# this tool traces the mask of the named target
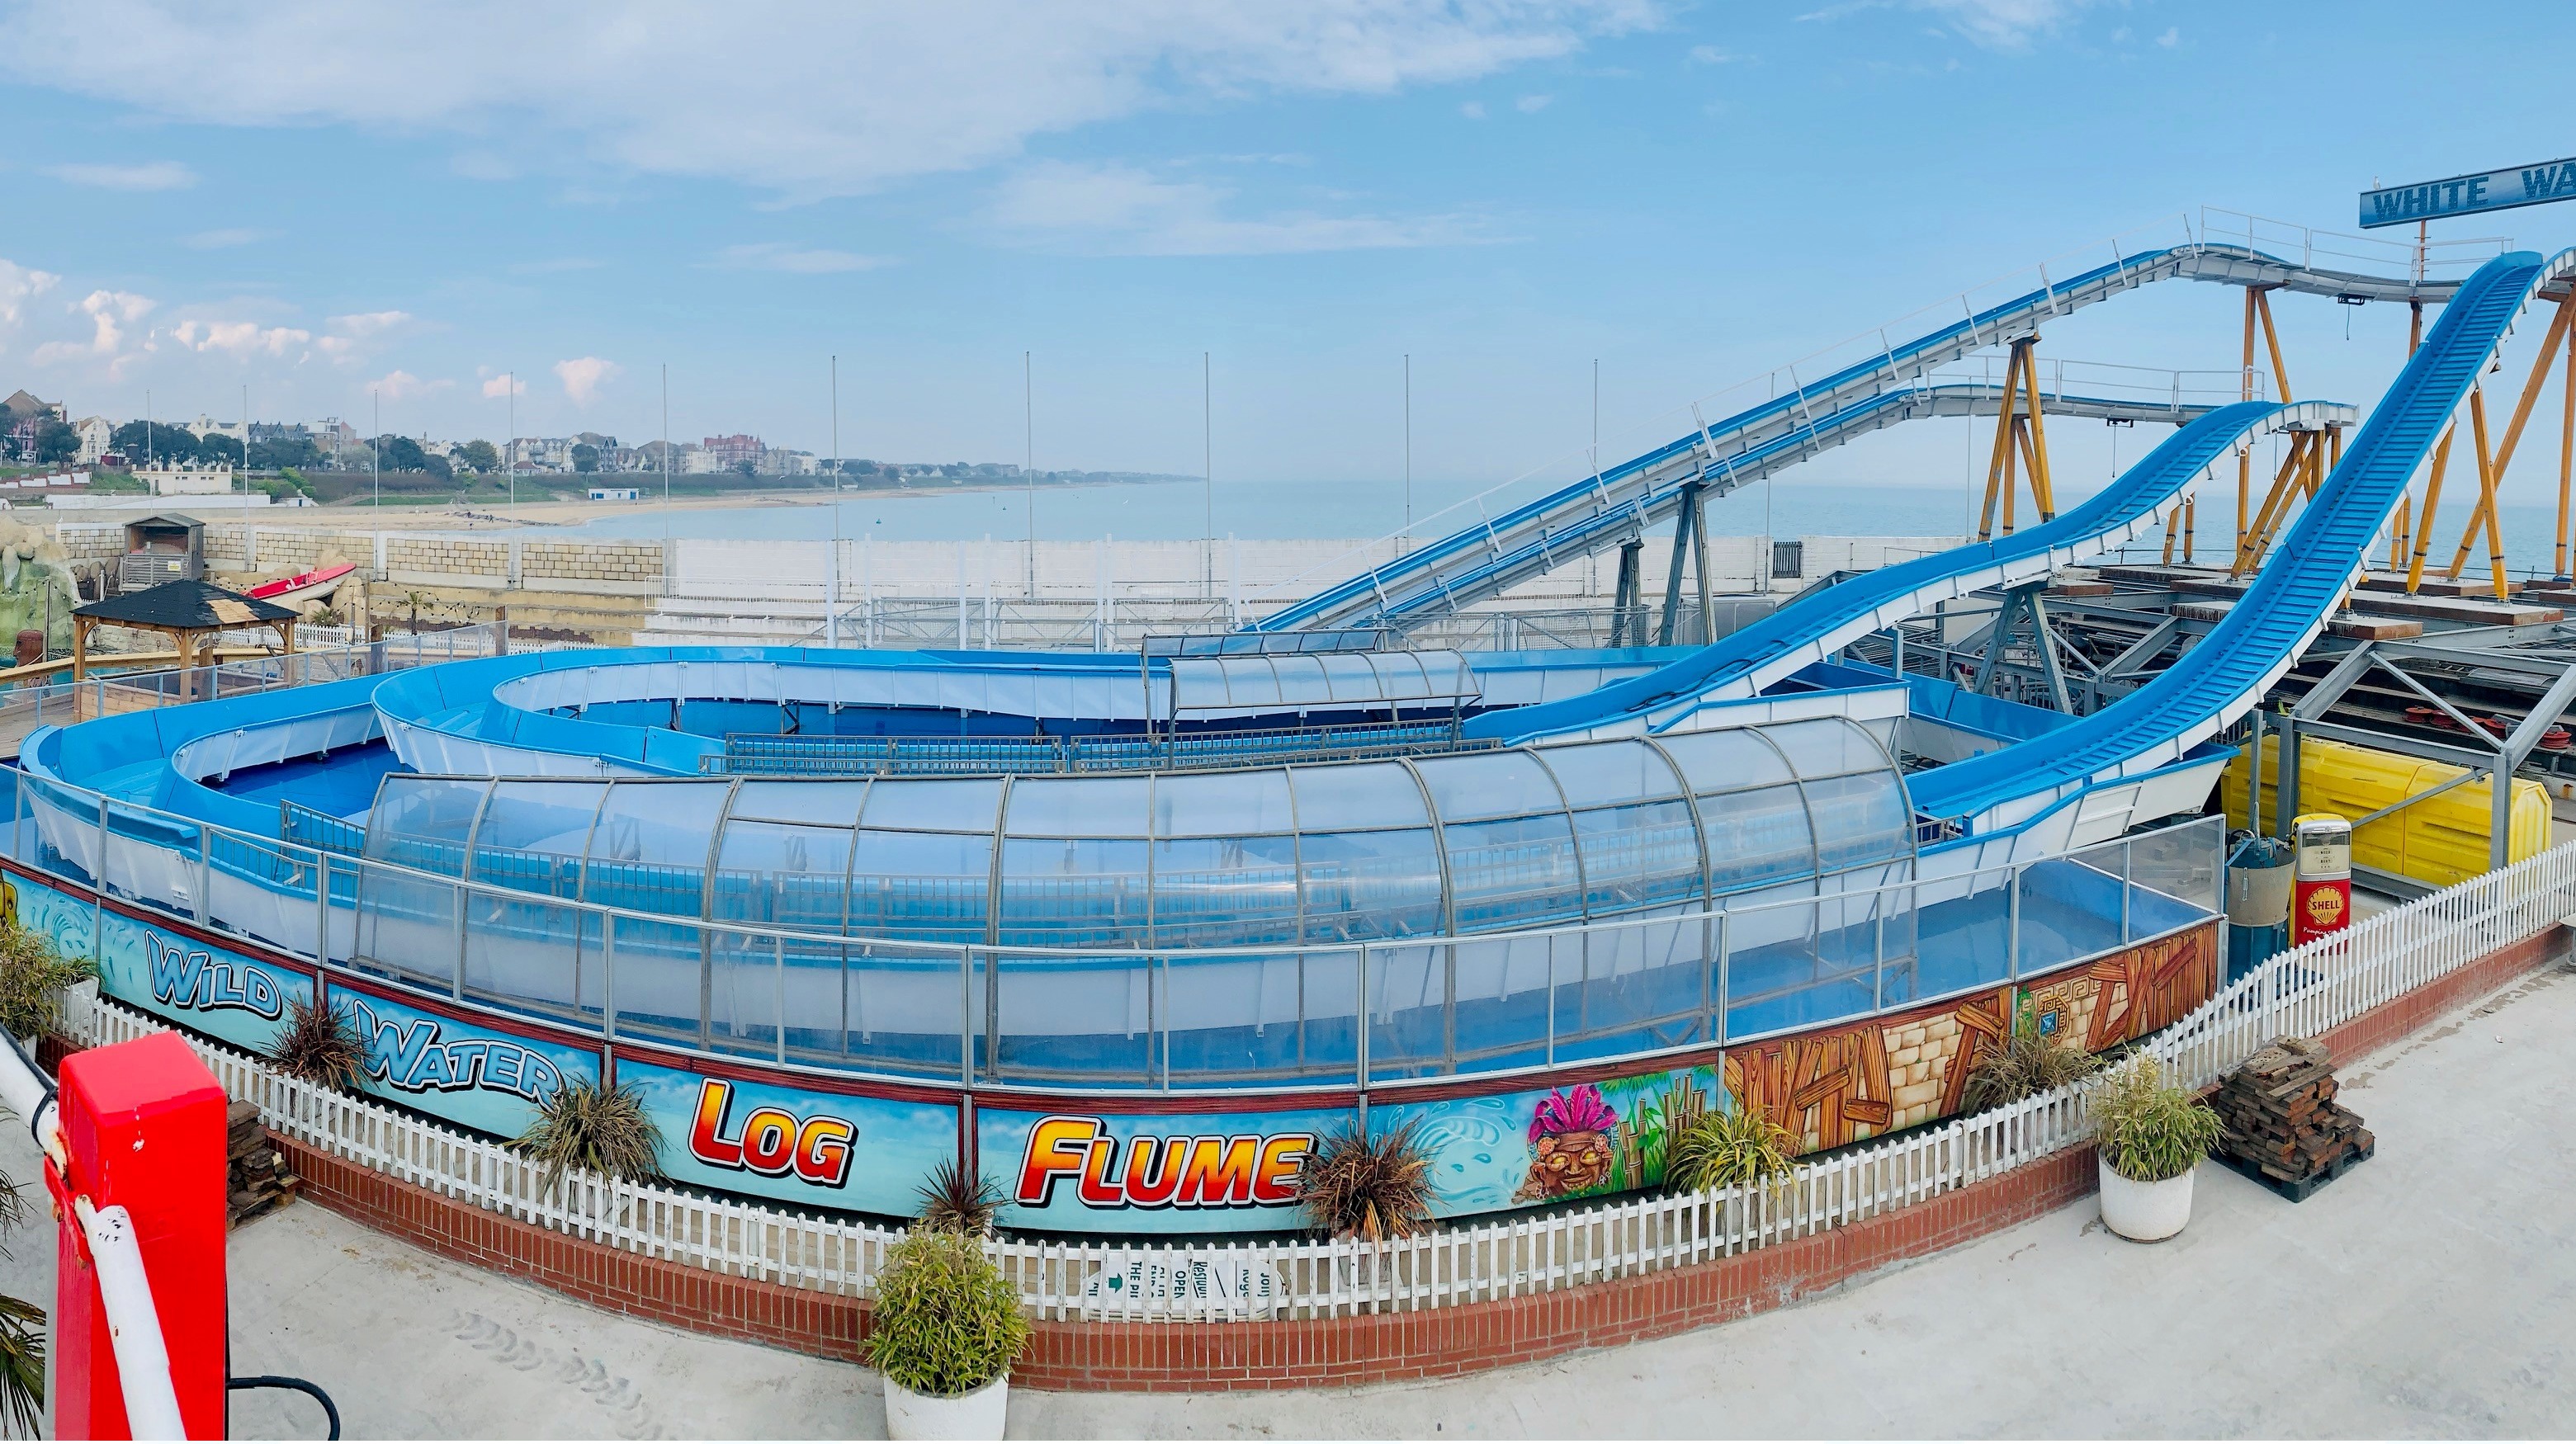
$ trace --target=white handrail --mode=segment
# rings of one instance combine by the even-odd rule
[[[185,1435],[166,1348],[131,1217],[123,1205],[97,1209],[86,1196],[75,1196],[72,1203],[85,1235],[98,1279],[131,1437],[136,1440],[185,1440]]]

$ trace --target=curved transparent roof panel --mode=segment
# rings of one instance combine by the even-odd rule
[[[669,915],[889,940],[1061,948],[1112,953],[1384,940],[1553,926],[1753,894],[1834,891],[1834,875],[1910,865],[1915,829],[1903,778],[1887,752],[1858,724],[1827,718],[1775,727],[1518,748],[1405,761],[1296,765],[1192,773],[797,781],[709,779],[610,781],[389,776],[368,822],[367,857],[508,888]]]

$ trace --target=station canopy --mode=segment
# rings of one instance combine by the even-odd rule
[[[1801,895],[1903,878],[1914,857],[1914,819],[1902,775],[1885,746],[1859,723],[1826,717],[1777,725],[1387,760],[1134,775],[911,777],[842,780],[679,779],[595,780],[387,776],[368,820],[365,857],[485,884],[670,916],[884,939],[1127,951],[1335,943],[1521,929],[1685,909],[1708,897]],[[1419,685],[1455,685],[1435,662]]]

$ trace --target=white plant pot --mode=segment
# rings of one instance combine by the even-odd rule
[[[2140,1182],[2122,1177],[2104,1160],[2099,1165],[2101,1219],[2111,1231],[2134,1242],[2155,1242],[2170,1238],[2183,1230],[2190,1218],[2194,1170],[2175,1178],[2156,1182]]]
[[[884,1379],[884,1396],[888,1438],[895,1440],[934,1441],[1001,1440],[1007,1416],[1008,1378],[1006,1374],[967,1394],[945,1398],[914,1393],[889,1378]]]

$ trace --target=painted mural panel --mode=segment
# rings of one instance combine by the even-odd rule
[[[312,997],[312,980],[300,971],[235,952],[164,925],[135,919],[25,878],[12,875],[0,879],[0,909],[74,958],[92,954],[94,940],[102,994],[251,1051],[264,1050],[281,1026],[290,1003]]]
[[[719,1078],[620,1056],[618,1082],[639,1089],[661,1135],[664,1173],[680,1182],[802,1206],[907,1218],[919,1212],[919,1195],[935,1168],[956,1156],[957,1112],[953,1104],[852,1096],[762,1081]]]
[[[1732,1047],[1724,1057],[1726,1093],[1741,1105],[1763,1109],[1800,1136],[1804,1152],[1828,1149],[1933,1121],[1958,1111],[1968,1071],[1981,1051],[2006,1039],[2014,1017],[2025,1017],[2043,1034],[2069,1033],[2090,1051],[2107,1048],[2168,1026],[2214,993],[2216,982],[2216,931],[2214,923],[2110,955],[2089,964],[2035,980],[2019,989],[2006,985],[1880,1018]]]
[[[2079,1039],[2085,1048],[2096,1051],[2165,1028],[2215,993],[2219,966],[2215,924],[2103,958],[2075,973],[2054,978],[2026,990],[2024,1006],[2041,1032],[2053,1036],[2063,1031]]]
[[[344,1010],[367,1045],[363,1090],[503,1139],[520,1135],[537,1119],[539,1103],[569,1080],[596,1082],[599,1073],[597,1055],[589,1050],[516,1034],[492,1025],[432,1013],[387,996],[335,981],[329,992],[335,1006]]]
[[[1454,1217],[1641,1188],[1661,1183],[1670,1141],[1701,1114],[1721,1106],[1718,1071],[1708,1064],[1551,1088],[1536,1088],[1478,1097],[1373,1104],[1372,1131],[1415,1125],[1418,1138],[1432,1158],[1438,1216]]]
[[[1096,1111],[1071,1102],[1059,1112],[977,1108],[977,1138],[981,1171],[1000,1186],[1008,1201],[999,1218],[1005,1225],[1072,1232],[1167,1233],[1291,1230],[1304,1226],[1295,1203],[1300,1167],[1330,1133],[1352,1122],[1352,1110],[1337,1108],[1137,1115]]]

